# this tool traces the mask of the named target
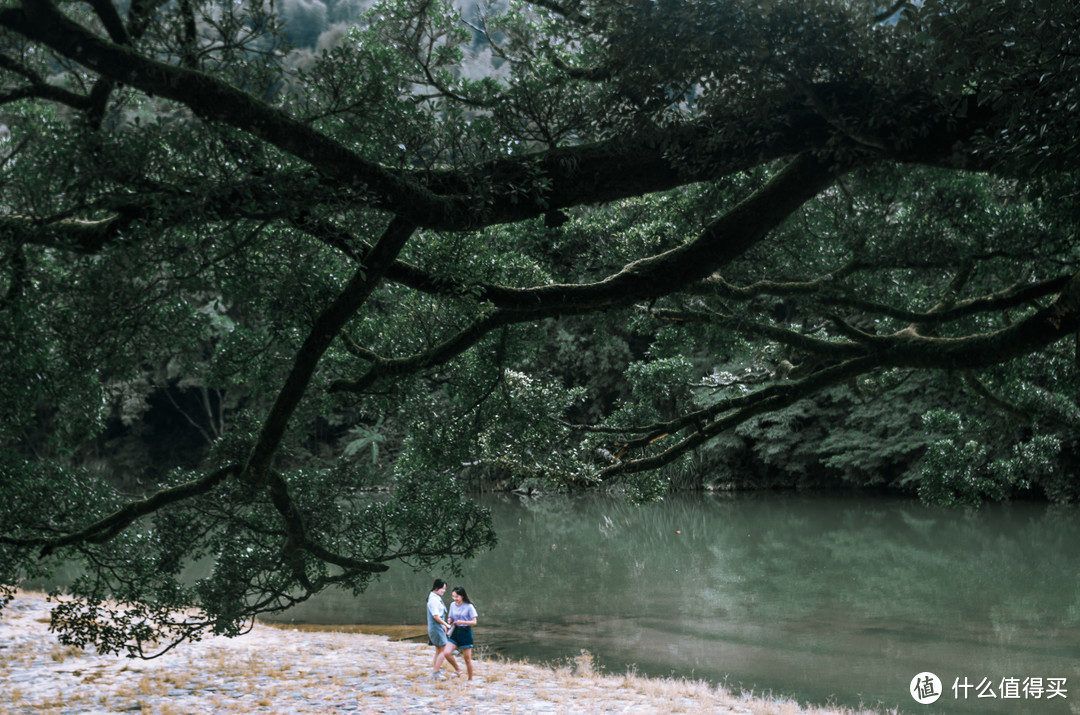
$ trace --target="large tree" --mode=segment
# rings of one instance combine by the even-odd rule
[[[458,561],[495,542],[486,513],[464,499],[457,478],[466,466],[568,487],[623,482],[646,497],[657,488],[649,476],[745,423],[841,385],[886,384],[917,370],[960,370],[979,393],[995,398],[984,371],[1049,354],[1080,329],[1080,283],[1075,256],[1079,10],[1071,3],[1024,0],[901,2],[892,7],[852,1],[748,2],[542,0],[464,17],[438,0],[389,0],[306,54],[291,50],[271,5],[258,3],[7,0],[0,12],[3,123],[0,209],[2,373],[0,582],[12,583],[71,559],[86,569],[53,623],[66,640],[135,653],[213,631],[236,634],[254,614],[282,609],[333,584],[357,590],[394,560],[415,567]],[[246,388],[223,430],[224,397],[208,400],[207,458],[133,494],[74,455],[154,370],[218,392]],[[368,497],[360,459],[315,467],[301,459],[312,425],[350,414],[364,448],[377,446],[379,419],[407,421],[391,494]],[[584,408],[588,393],[551,366],[558,344],[588,338],[590,355],[606,355],[605,332],[648,333],[648,353],[627,358],[623,401]],[[748,371],[699,373],[702,354],[719,365],[739,351],[770,367],[767,381]],[[208,577],[183,578],[184,569],[202,557],[214,562]]]

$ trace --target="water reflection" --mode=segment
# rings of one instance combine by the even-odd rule
[[[610,671],[620,672],[633,663],[641,673],[702,678],[759,691],[767,689],[814,702],[899,705],[908,711],[1068,713],[1080,697],[1080,511],[1034,504],[992,505],[974,513],[933,509],[906,500],[853,497],[830,498],[774,495],[686,497],[638,508],[601,496],[526,500],[491,498],[500,545],[470,563],[460,579],[479,608],[478,643],[495,652],[539,662],[570,658],[587,649]],[[424,597],[434,574],[416,574],[393,568],[359,600],[342,592],[326,594],[288,613],[286,619],[320,623],[421,624]],[[1069,699],[1033,700],[953,698],[952,682],[966,677],[977,684],[985,676],[997,687],[1002,678],[1068,678]],[[906,692],[912,676],[923,671],[934,671],[944,683],[945,696],[929,709],[915,703]]]

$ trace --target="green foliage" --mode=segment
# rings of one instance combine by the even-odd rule
[[[342,455],[347,458],[354,457],[369,448],[371,453],[371,462],[373,467],[379,463],[379,445],[387,440],[386,435],[379,432],[382,422],[381,416],[377,423],[370,429],[358,426],[351,429],[350,434],[357,437],[347,443],[343,450]]]
[[[752,419],[736,428],[735,435],[752,439],[754,457],[766,469],[779,467],[796,478],[805,477],[814,464],[814,458],[821,424],[812,419],[815,412],[814,405],[808,401],[801,401],[793,405],[765,416]]]
[[[922,416],[932,405],[950,402],[955,389],[935,376],[895,372],[872,379],[859,380],[856,391],[840,404],[839,425],[832,425],[818,446],[817,453],[822,456],[822,464],[831,470],[837,470],[844,481],[857,485],[907,486],[917,479],[915,463],[934,437],[924,429]]]
[[[450,479],[465,468],[485,471],[508,483],[503,486],[529,488],[566,486],[580,472],[581,466],[568,448],[568,429],[559,417],[583,398],[584,390],[580,388],[565,389],[512,370],[494,376],[485,399],[473,403],[471,409],[458,401],[475,399],[471,391],[447,394],[449,404],[443,405],[455,418],[418,421],[409,428],[402,455],[397,464],[398,473],[406,477],[426,473],[439,473]]]
[[[718,483],[891,485],[918,490],[923,499],[965,505],[1039,487],[1052,499],[1075,498],[1079,378],[1065,340],[1080,330],[1077,237],[1077,8],[1038,0],[937,0],[905,5],[884,22],[870,2],[774,2],[513,3],[465,21],[452,3],[427,0],[288,5],[279,19],[274,3],[70,4],[26,0],[0,9],[3,124],[0,160],[0,581],[13,582],[67,559],[87,566],[57,627],[72,642],[137,653],[155,637],[178,642],[208,631],[236,634],[254,614],[282,609],[333,584],[359,591],[389,563],[453,568],[495,541],[487,514],[464,499],[465,482],[527,490],[619,487],[634,503],[662,498],[669,489]],[[191,624],[170,624],[169,608],[201,608]],[[185,576],[201,560],[209,574]]]
[[[922,464],[919,495],[924,502],[955,506],[976,507],[985,500],[1002,500],[1014,492],[1030,489],[1031,483],[1052,472],[1061,446],[1060,441],[1054,435],[1037,435],[1030,439],[1013,444],[1006,455],[994,456],[1003,448],[998,444],[994,450],[973,437],[981,432],[978,425],[967,425],[960,415],[942,410],[932,410],[924,418],[927,430],[945,435],[929,445]]]

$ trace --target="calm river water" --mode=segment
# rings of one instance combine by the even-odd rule
[[[392,568],[359,599],[342,592],[328,593],[287,613],[285,620],[316,623],[415,624],[422,630],[424,601],[434,575],[465,586],[481,614],[475,637],[482,651],[538,662],[562,661],[589,651],[608,672],[621,673],[631,666],[646,674],[704,679],[744,690],[767,691],[817,703],[899,706],[905,712],[982,713],[1080,713],[1080,509],[1023,503],[987,506],[974,512],[929,508],[912,501],[892,498],[770,495],[687,496],[637,508],[610,497],[484,498],[493,511],[500,544],[468,564],[461,578]],[[931,671],[941,680],[941,698],[931,706],[917,703],[909,691],[913,677]]]

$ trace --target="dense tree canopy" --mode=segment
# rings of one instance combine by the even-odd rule
[[[464,11],[436,0],[384,0],[323,31],[283,23],[271,3],[5,0],[0,11],[0,359],[0,583],[14,583],[71,560],[86,567],[54,625],[69,641],[145,655],[209,630],[237,634],[255,614],[282,609],[333,584],[359,591],[392,561],[418,568],[464,559],[495,542],[487,514],[462,496],[465,476],[568,489],[618,483],[639,499],[663,494],[676,467],[723,456],[753,430],[757,464],[816,463],[843,475],[884,473],[897,455],[919,454],[918,471],[877,479],[909,481],[927,498],[968,504],[1038,482],[1057,499],[1077,492],[1060,459],[1076,441],[1074,336],[1080,328],[1080,277],[1076,250],[1080,8],[1046,0],[929,0],[885,6],[859,1],[542,0]],[[181,447],[196,456],[148,483],[98,467],[92,457],[110,430],[135,429],[157,399],[169,399],[206,443]],[[849,421],[821,434],[812,415],[827,409]],[[392,475],[392,490],[372,496],[373,472]],[[184,576],[201,559],[214,564],[203,579]],[[960,392],[980,407],[957,409]]]

